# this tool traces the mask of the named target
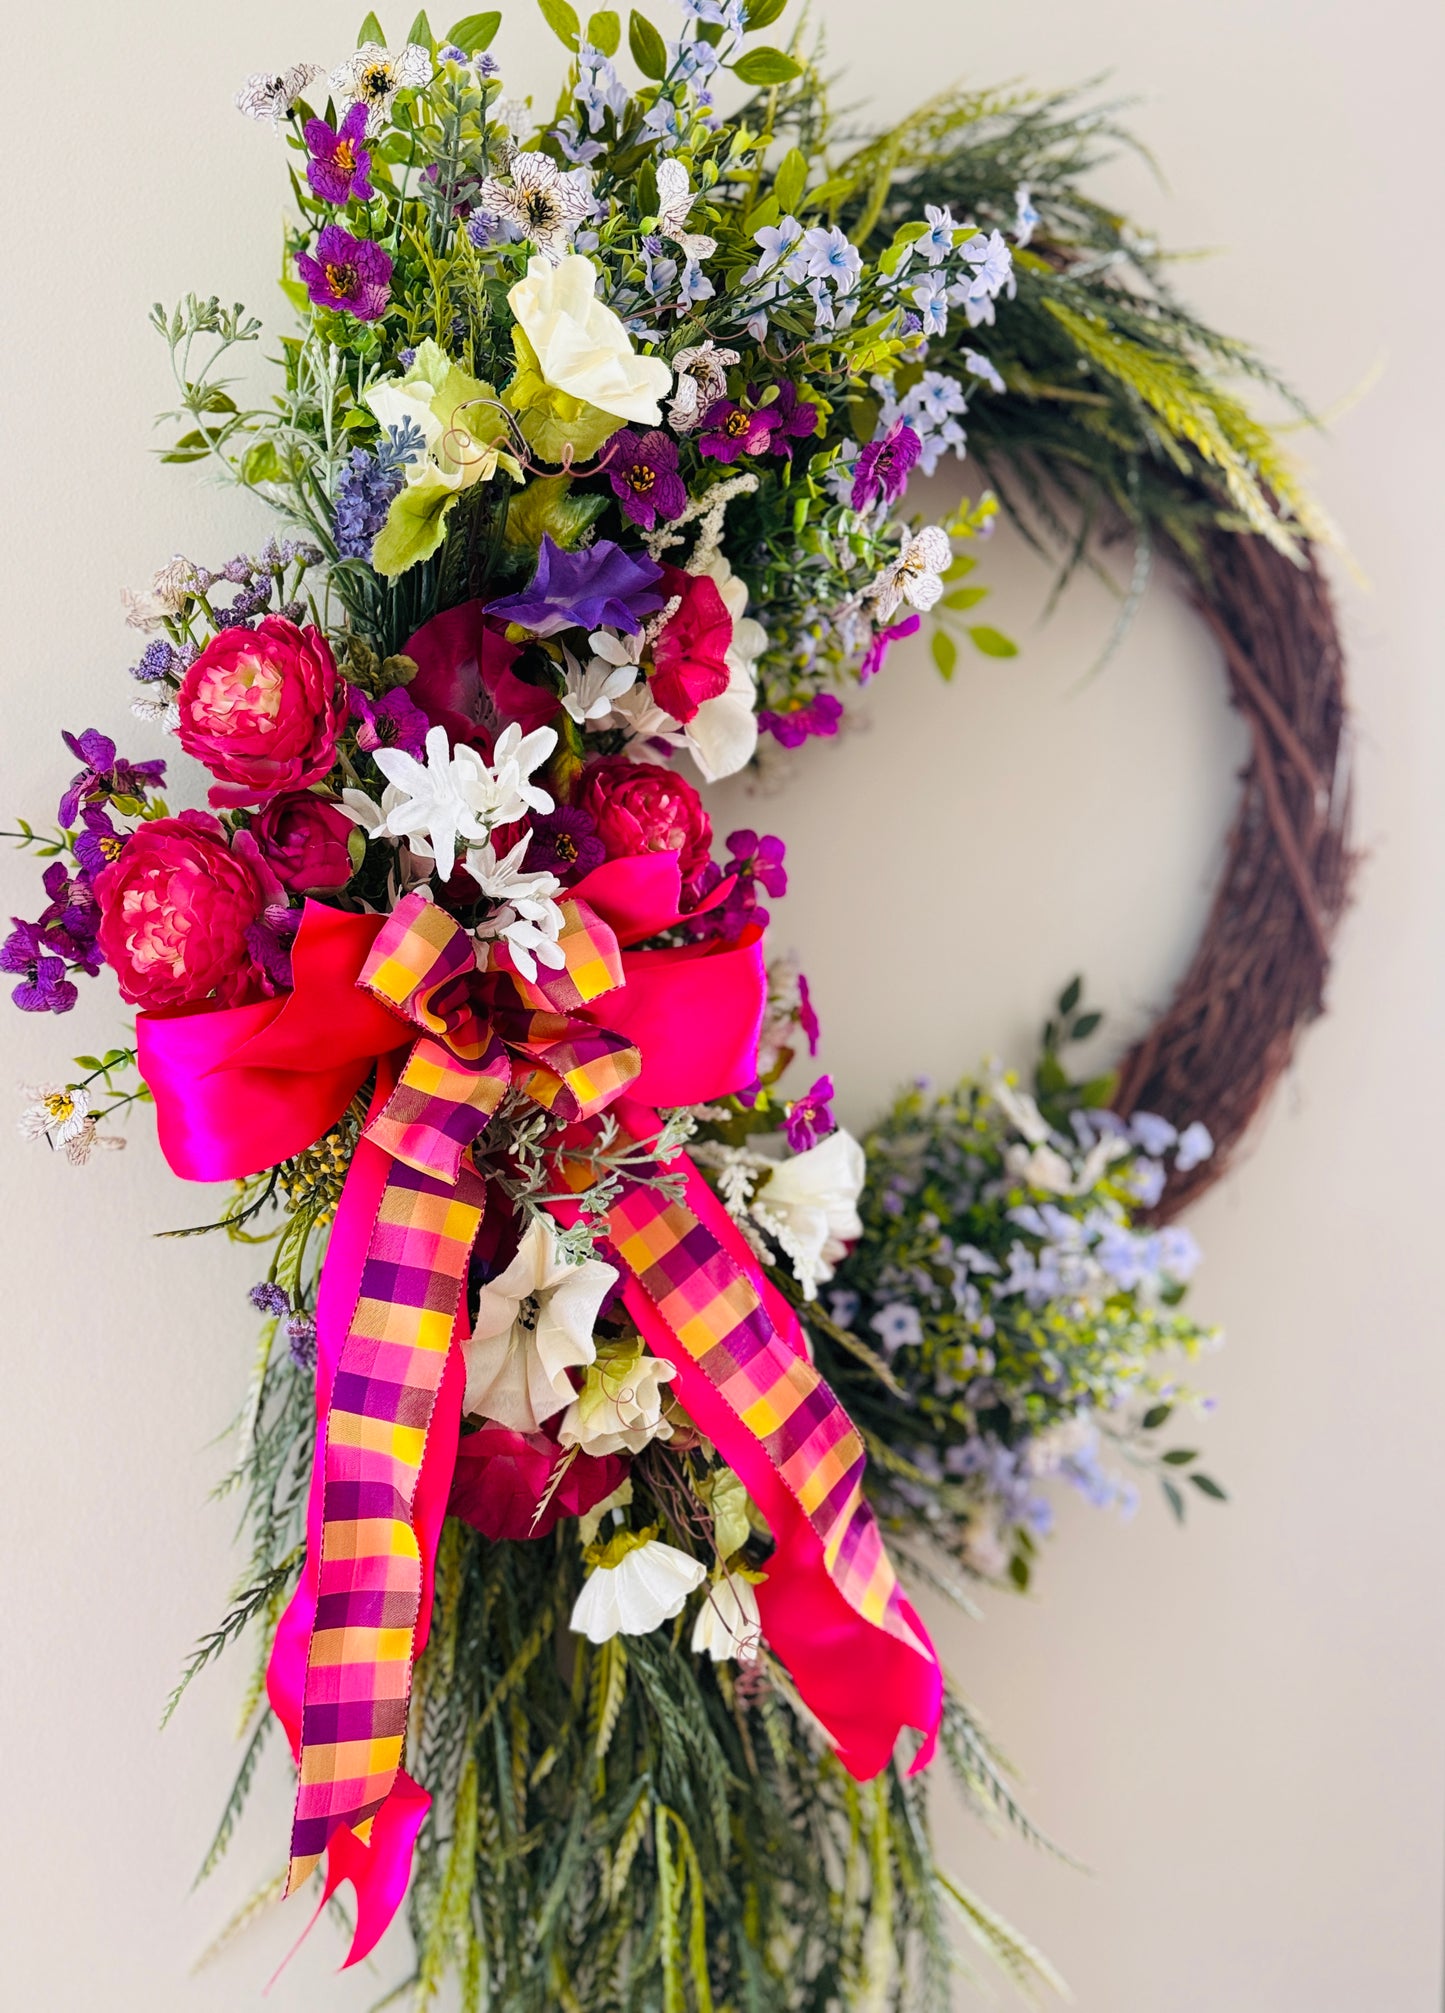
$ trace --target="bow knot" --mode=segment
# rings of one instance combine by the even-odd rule
[[[568,1123],[594,1116],[625,1091],[641,1072],[641,1054],[627,1038],[578,1015],[579,1011],[625,982],[617,936],[583,900],[565,901],[557,947],[563,962],[528,981],[516,970],[504,945],[497,948],[495,971],[484,985],[473,940],[449,914],[417,894],[400,902],[377,935],[356,982],[419,1032],[391,1094],[366,1127],[366,1136],[396,1160],[454,1184],[466,1154],[512,1087]]]

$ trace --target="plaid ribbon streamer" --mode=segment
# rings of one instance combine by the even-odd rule
[[[392,1160],[363,1265],[327,1413],[317,1610],[307,1653],[298,1790],[287,1892],[304,1882],[337,1832],[347,1828],[363,1842],[397,1778],[405,1737],[423,1572],[412,1513],[428,1434],[485,1205],[485,1186],[468,1153],[511,1083],[567,1120],[591,1116],[618,1095],[641,1069],[636,1049],[620,1037],[568,1013],[622,982],[621,960],[613,933],[581,903],[566,904],[562,968],[530,984],[517,976],[481,980],[471,939],[444,911],[414,895],[403,901],[378,934],[358,981],[419,1033],[390,1095],[364,1131]],[[512,992],[514,1002],[483,1012],[486,988]]]
[[[854,1612],[931,1660],[932,1648],[915,1630],[872,1512],[862,1493],[866,1450],[847,1413],[814,1366],[779,1334],[756,1287],[713,1233],[684,1204],[668,1202],[653,1191],[636,1187],[626,1190],[609,1214],[609,1236],[618,1254],[668,1328],[747,1429],[758,1439],[822,1543],[826,1571]]]

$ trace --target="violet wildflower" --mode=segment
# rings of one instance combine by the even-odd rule
[[[906,489],[910,472],[919,459],[922,443],[916,431],[904,421],[896,420],[879,439],[863,445],[857,457],[850,501],[853,511],[867,511],[881,498],[890,506],[899,500]]]
[[[559,805],[550,813],[533,821],[525,865],[529,872],[550,872],[566,885],[582,878],[606,859],[606,849],[591,815],[579,806]]]
[[[816,1057],[820,1040],[820,1024],[812,1000],[809,984],[805,976],[799,972],[797,983],[798,995],[797,1018],[798,1024],[807,1041],[810,1057]]]
[[[786,848],[783,840],[773,835],[760,836],[752,829],[742,829],[729,835],[726,844],[732,858],[730,870],[758,882],[774,899],[785,896],[788,883],[784,861]]]
[[[118,758],[114,741],[92,728],[77,736],[63,731],[62,742],[86,765],[73,779],[60,800],[57,816],[62,827],[70,828],[82,803],[122,796],[142,799],[148,790],[164,782],[166,764],[164,759],[133,763]]]
[[[357,735],[358,747],[369,753],[384,747],[397,747],[417,760],[422,758],[430,720],[399,686],[375,702],[354,685],[349,688],[351,716],[361,722]]]
[[[916,612],[912,612],[890,626],[875,632],[869,642],[859,666],[858,675],[860,684],[866,684],[881,671],[892,643],[915,634],[921,625],[921,617]]]
[[[290,1310],[289,1294],[280,1285],[270,1281],[263,1281],[253,1286],[248,1293],[249,1302],[257,1311],[278,1317],[288,1314]]]
[[[301,921],[301,911],[278,902],[267,905],[259,919],[245,930],[245,942],[251,958],[275,991],[289,990],[293,984],[291,949]]]
[[[317,1332],[314,1317],[299,1311],[285,1320],[285,1328],[289,1353],[294,1366],[303,1371],[314,1369],[317,1358]]]
[[[780,713],[766,708],[758,713],[759,728],[772,735],[785,748],[796,749],[813,736],[829,738],[837,734],[843,711],[842,705],[835,695],[825,692],[817,694],[802,706]]]
[[[699,447],[704,456],[729,465],[743,455],[756,455],[768,450],[773,433],[781,426],[783,417],[776,406],[756,407],[729,399],[721,399],[714,402],[705,413]]]
[[[818,1078],[802,1097],[788,1104],[785,1129],[788,1142],[793,1151],[799,1153],[809,1150],[823,1138],[837,1129],[837,1120],[830,1106],[835,1091],[831,1076],[824,1074]]]
[[[0,971],[20,976],[21,983],[13,989],[12,998],[17,1007],[26,1012],[65,1012],[73,1008],[78,997],[77,987],[66,975],[65,960],[46,951],[44,936],[39,926],[13,918],[15,928],[0,946]]]
[[[1211,1156],[1214,1151],[1214,1140],[1206,1125],[1201,1121],[1196,1120],[1187,1126],[1179,1137],[1175,1160],[1176,1173],[1187,1174]]]
[[[776,429],[767,446],[767,451],[791,460],[794,440],[812,438],[816,434],[818,409],[816,405],[800,398],[798,388],[791,380],[784,380],[779,385],[777,398],[769,409],[777,416]]]
[[[571,627],[617,629],[633,636],[641,631],[643,617],[661,611],[666,597],[656,589],[663,569],[646,554],[627,552],[607,539],[576,552],[562,550],[544,533],[533,580],[525,591],[491,601],[487,614],[498,622],[514,623],[540,637],[549,637]]]
[[[319,233],[314,254],[298,253],[295,261],[313,304],[350,313],[358,320],[371,322],[382,318],[387,308],[393,261],[382,247],[370,241],[355,238],[338,224],[329,224]]]
[[[92,804],[86,806],[82,814],[83,829],[74,842],[74,855],[84,877],[90,881],[118,858],[128,834],[116,831],[104,806]]]
[[[660,517],[669,522],[681,516],[687,505],[687,490],[677,471],[678,451],[676,444],[666,433],[657,428],[641,434],[626,426],[613,435],[608,444],[607,472],[614,492],[628,517],[650,531]]]
[[[352,105],[337,129],[321,118],[309,120],[303,130],[308,151],[307,178],[314,193],[323,201],[341,208],[350,200],[370,201],[374,193],[369,177],[371,155],[362,143],[366,134],[368,115],[366,106],[359,101]]]
[[[157,638],[148,644],[138,663],[131,667],[130,675],[141,683],[153,683],[180,672],[184,668],[180,655],[174,646],[164,638]]]

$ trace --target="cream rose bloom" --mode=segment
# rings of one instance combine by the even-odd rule
[[[572,254],[554,263],[539,255],[530,259],[526,276],[512,286],[507,299],[537,358],[543,378],[550,386],[620,419],[651,427],[661,423],[661,399],[671,390],[673,372],[663,359],[636,354],[621,319],[596,296],[598,268],[584,255]]]

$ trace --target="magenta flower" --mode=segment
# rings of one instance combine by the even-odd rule
[[[914,634],[920,628],[921,618],[916,612],[907,615],[891,626],[873,635],[860,663],[858,675],[860,684],[866,684],[881,670],[892,643]]]
[[[308,121],[303,129],[308,151],[307,177],[314,194],[323,201],[340,207],[353,198],[368,202],[374,193],[369,177],[371,155],[363,145],[368,119],[367,107],[358,100],[347,113],[338,130],[319,117]]]
[[[730,834],[726,842],[731,861],[728,870],[757,882],[774,898],[781,898],[786,894],[788,882],[784,861],[786,848],[783,840],[773,835],[760,836],[752,829],[743,829]]]
[[[821,1030],[817,1014],[812,1002],[811,990],[805,975],[798,973],[798,1001],[797,1014],[798,1024],[808,1043],[810,1057],[815,1057],[818,1051]]]
[[[714,401],[705,412],[699,445],[702,455],[730,464],[741,456],[759,454],[767,449],[774,433],[784,424],[784,416],[776,404],[765,407],[757,407],[725,398]]]
[[[825,1074],[817,1079],[804,1096],[788,1105],[785,1129],[788,1142],[793,1151],[801,1153],[808,1150],[837,1128],[837,1120],[831,1109],[831,1101],[835,1093],[831,1077]]]
[[[386,312],[393,261],[378,244],[355,238],[338,224],[329,224],[319,233],[314,254],[297,253],[296,265],[308,288],[309,297],[314,305],[345,311],[362,321],[377,321]]]
[[[802,706],[782,713],[764,709],[758,713],[759,728],[768,732],[785,748],[796,749],[812,736],[831,737],[837,734],[843,711],[842,704],[832,693],[819,693]]]
[[[906,490],[909,474],[921,452],[921,439],[914,429],[901,420],[895,422],[883,437],[863,446],[857,458],[850,502],[855,511],[867,510],[882,496],[891,506]]]
[[[375,703],[358,688],[349,687],[351,716],[361,722],[357,735],[358,747],[369,753],[383,747],[396,747],[420,761],[423,752],[430,719],[410,698],[404,688],[396,687]]]
[[[678,449],[671,437],[657,428],[641,434],[625,426],[608,442],[607,470],[613,491],[621,501],[626,516],[650,531],[659,517],[667,521],[680,517],[687,505],[687,490],[677,471]]]
[[[801,400],[796,386],[790,380],[780,383],[777,401],[768,409],[779,416],[777,425],[768,445],[768,451],[791,460],[794,440],[812,437],[816,433],[817,408],[814,404]]]

